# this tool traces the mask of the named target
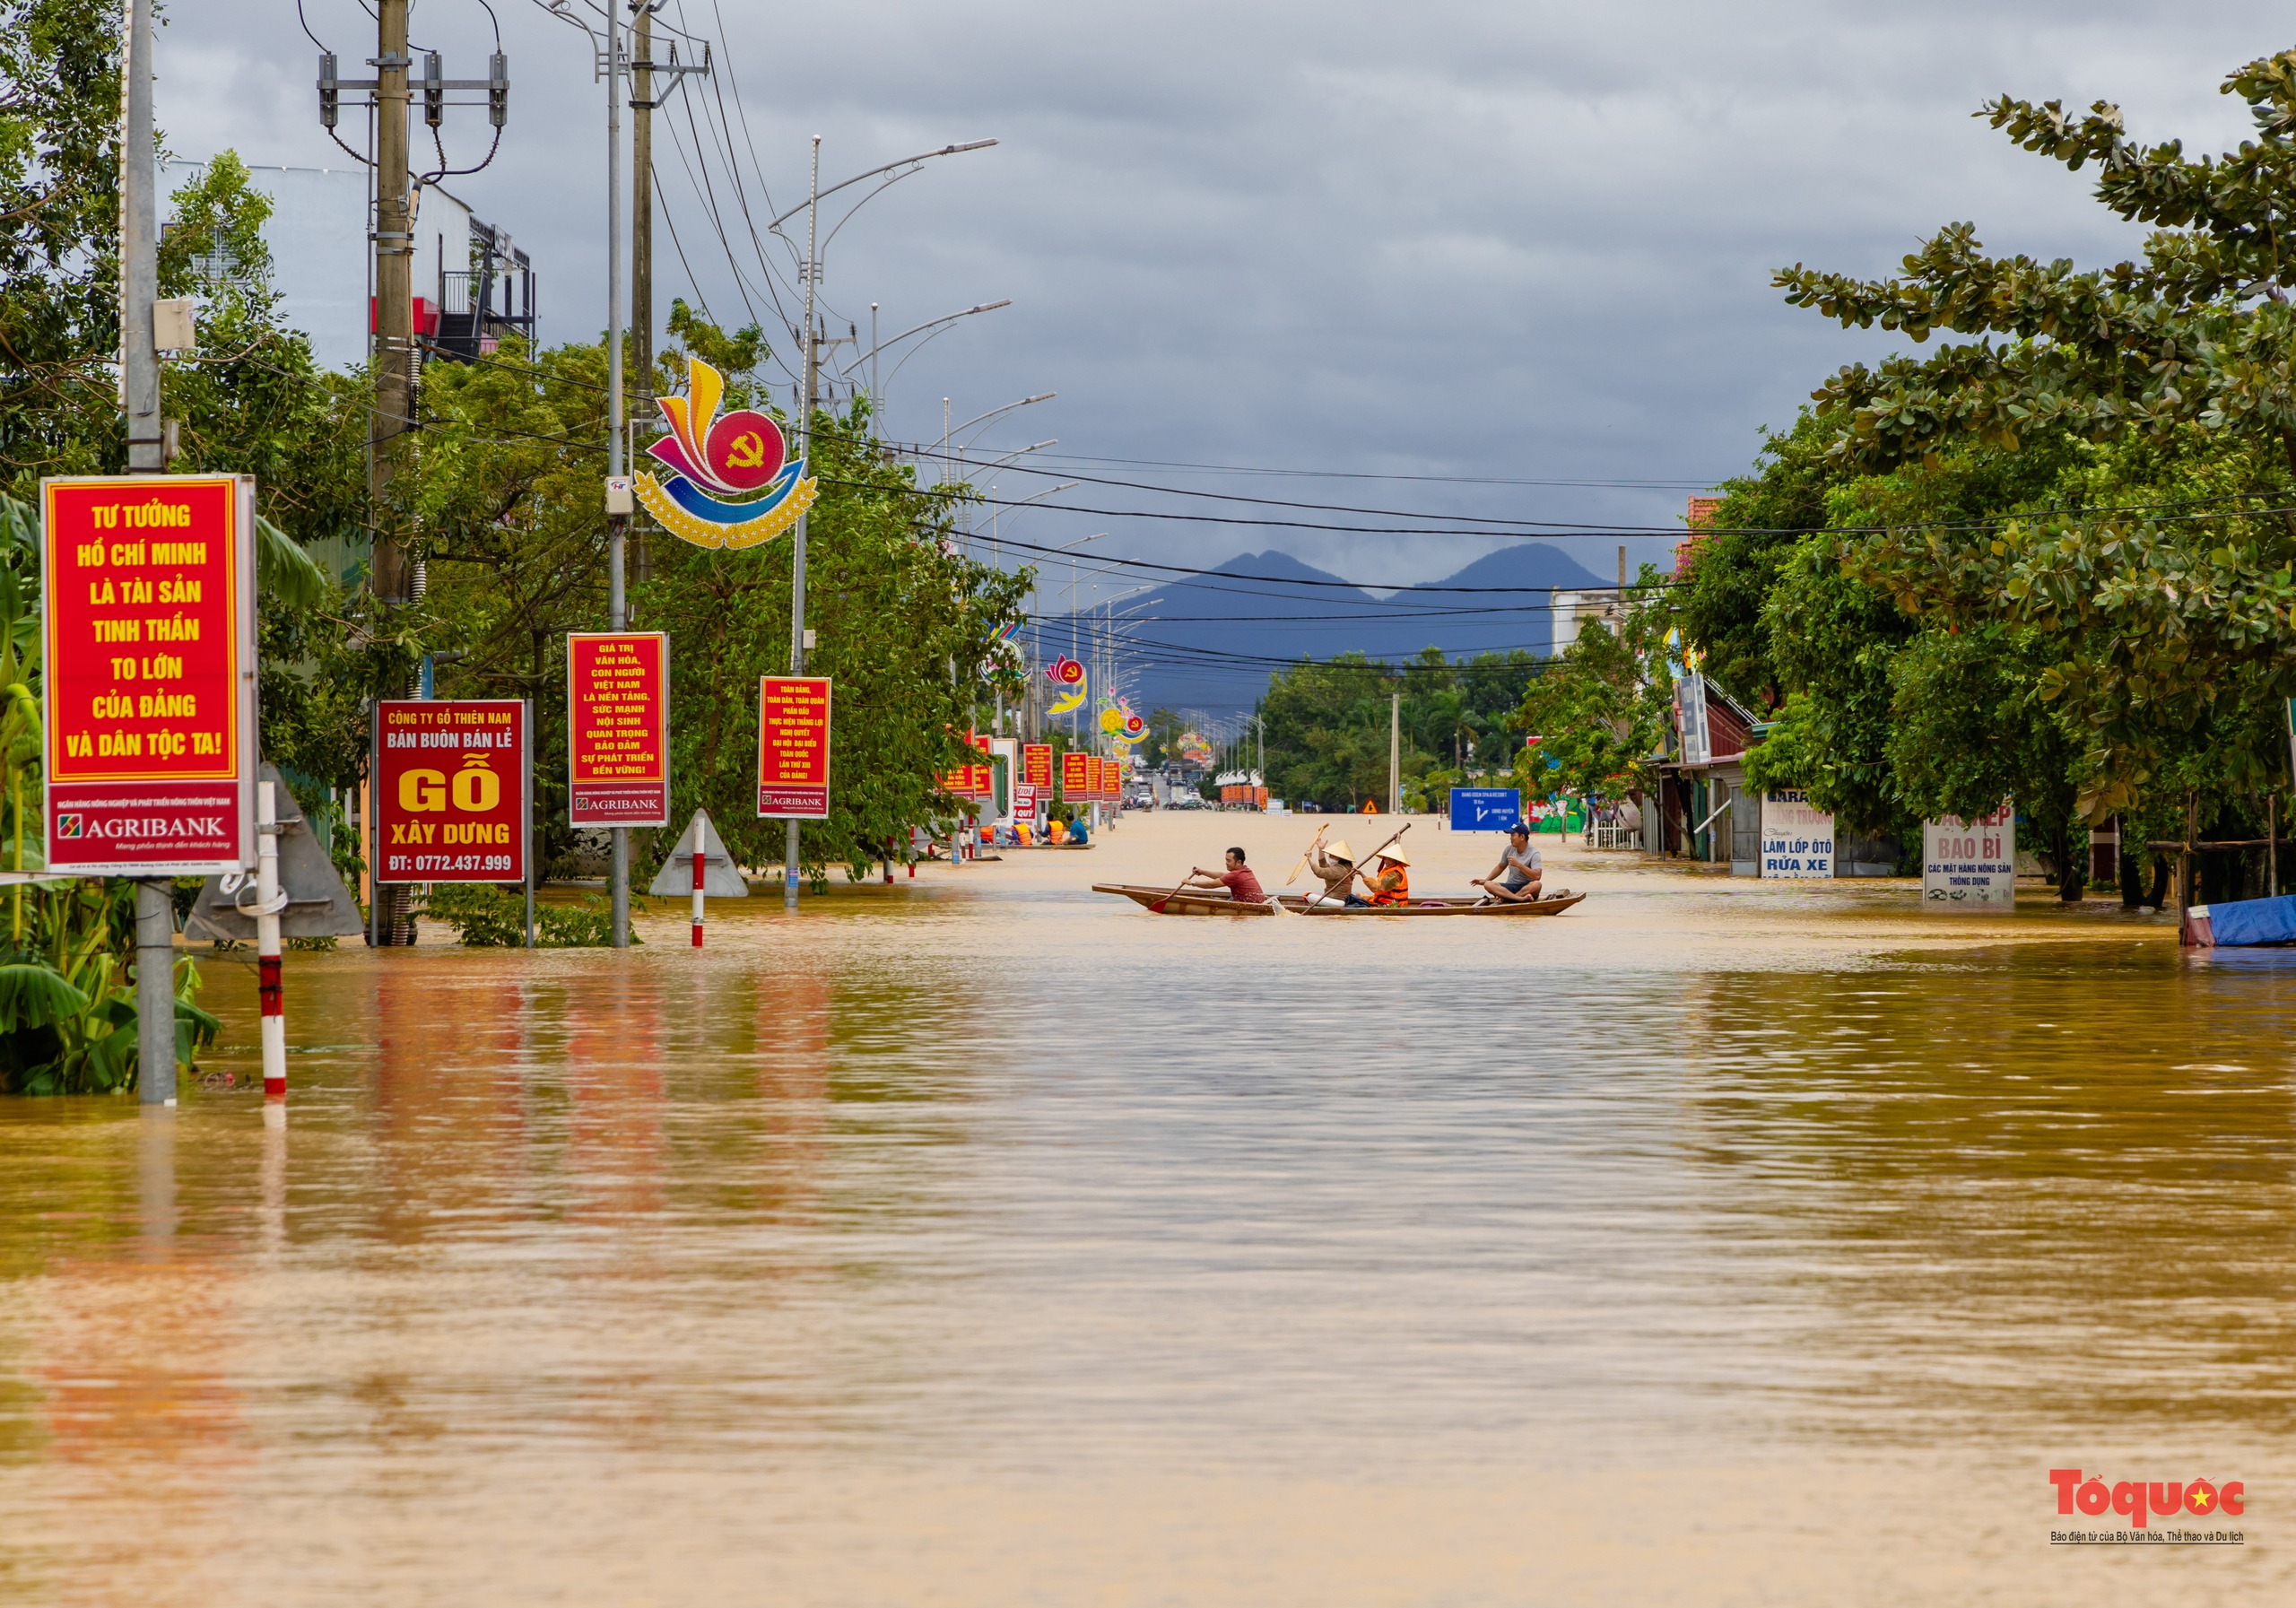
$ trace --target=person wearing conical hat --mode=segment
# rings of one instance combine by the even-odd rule
[[[1410,900],[1407,873],[1409,859],[1400,844],[1392,844],[1375,856],[1370,871],[1365,874],[1364,882],[1372,891],[1368,904],[1383,907],[1407,906]]]
[[[1343,838],[1327,843],[1318,841],[1311,845],[1308,853],[1308,870],[1324,883],[1323,892],[1309,897],[1309,905],[1362,906],[1370,902],[1353,893],[1352,885],[1358,874],[1352,848]]]

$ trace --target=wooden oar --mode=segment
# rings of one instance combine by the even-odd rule
[[[1318,826],[1308,851],[1304,853],[1293,871],[1285,880],[1284,886],[1290,886],[1296,882],[1307,866],[1316,846],[1321,842],[1325,834],[1328,830],[1328,822]]]
[[[1411,822],[1406,821],[1405,825],[1399,829],[1369,855],[1355,862],[1357,869],[1354,875],[1364,880],[1368,885],[1377,888],[1361,868],[1377,859],[1386,847],[1393,844],[1410,830]]]
[[[1149,906],[1152,913],[1161,914],[1171,900],[1187,887],[1189,882],[1196,873],[1193,868],[1185,879],[1161,900]]]

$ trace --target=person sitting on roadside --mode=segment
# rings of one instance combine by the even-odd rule
[[[1265,904],[1267,897],[1255,873],[1247,865],[1245,852],[1240,847],[1231,847],[1224,853],[1225,869],[1222,873],[1208,872],[1201,868],[1193,868],[1187,886],[1224,887],[1235,901]]]
[[[1351,847],[1343,838],[1326,844],[1319,842],[1311,845],[1308,852],[1308,870],[1324,884],[1322,892],[1309,897],[1308,904],[1362,907],[1370,902],[1352,891],[1358,874]]]
[[[1365,875],[1365,883],[1372,890],[1368,904],[1379,907],[1408,906],[1410,900],[1407,873],[1409,860],[1400,846],[1392,846],[1375,857],[1371,871]]]
[[[1527,902],[1538,900],[1543,885],[1543,860],[1539,850],[1532,845],[1528,824],[1519,821],[1509,830],[1509,842],[1489,877],[1473,880],[1472,885],[1484,889],[1485,901]]]

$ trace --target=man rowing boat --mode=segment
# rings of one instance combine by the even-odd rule
[[[1233,900],[1241,902],[1265,903],[1268,899],[1256,875],[1247,865],[1245,852],[1240,847],[1231,847],[1225,852],[1225,873],[1213,873],[1194,867],[1186,886],[1222,887],[1226,889]]]
[[[1512,903],[1536,901],[1540,898],[1543,883],[1543,862],[1539,850],[1530,845],[1529,826],[1519,821],[1509,829],[1509,844],[1488,878],[1473,880],[1472,885],[1483,889],[1485,900]]]

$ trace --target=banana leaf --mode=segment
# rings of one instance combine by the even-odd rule
[[[50,968],[39,965],[16,963],[0,965],[0,1031],[48,1026],[74,1020],[89,1008],[89,997]]]

